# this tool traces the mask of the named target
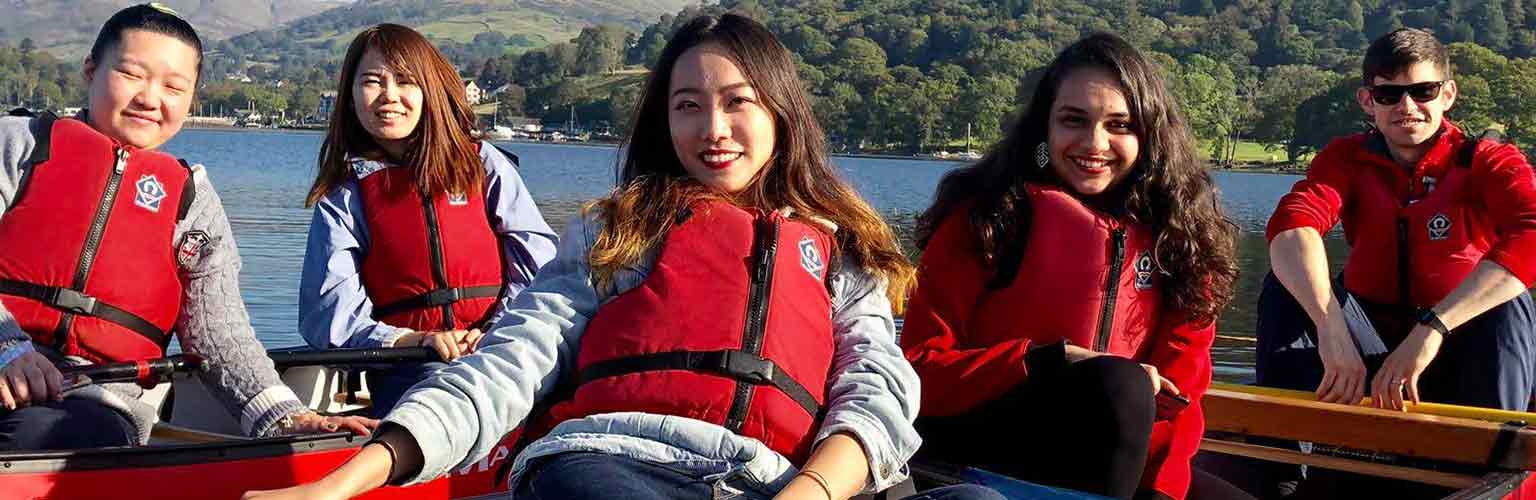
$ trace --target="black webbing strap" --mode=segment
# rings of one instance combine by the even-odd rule
[[[374,317],[379,318],[410,310],[436,307],[457,302],[466,299],[499,296],[502,287],[498,285],[458,288],[443,288],[374,308]]]
[[[0,280],[0,293],[32,299],[60,310],[78,315],[94,317],[116,324],[139,334],[159,346],[167,346],[170,337],[169,333],[161,330],[148,321],[131,313],[78,291],[66,288],[47,286],[13,280]]]
[[[195,176],[191,166],[186,160],[178,158],[178,162],[187,172],[187,176],[181,194],[181,198],[178,205],[177,222],[183,221],[187,215],[192,204],[195,200]]]
[[[1505,143],[1505,138],[1498,130],[1488,129],[1483,132],[1476,138],[1469,138],[1463,142],[1457,153],[1457,165],[1462,168],[1471,168],[1477,149],[1481,142],[1488,141],[1497,144],[1501,144]]]
[[[34,168],[49,159],[50,153],[52,127],[58,117],[49,111],[36,116],[36,124],[38,131],[34,136],[35,143],[31,156],[29,157],[30,165]]]
[[[648,371],[681,370],[708,372],[726,376],[736,380],[759,385],[770,385],[783,392],[814,417],[819,415],[820,406],[810,392],[776,365],[773,361],[739,350],[722,350],[718,351],[674,351],[641,355],[609,360],[592,364],[581,371],[576,379],[578,385],[598,379]]]
[[[1515,420],[1502,423],[1495,441],[1490,450],[1486,465],[1491,468],[1510,468],[1516,457],[1509,456],[1519,431],[1527,427],[1527,422],[1522,420]]]

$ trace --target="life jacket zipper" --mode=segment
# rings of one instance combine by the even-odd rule
[[[1115,306],[1117,301],[1126,245],[1126,231],[1122,228],[1117,228],[1112,233],[1112,239],[1113,245],[1112,256],[1104,287],[1105,296],[1101,312],[1098,331],[1095,336],[1093,348],[1096,352],[1106,352],[1113,327]]]
[[[117,148],[115,154],[115,164],[100,201],[78,263],[72,284],[72,288],[77,291],[83,291],[92,267],[119,190],[119,186],[125,171],[129,153],[126,148]]]
[[[1398,276],[1399,294],[1399,308],[1403,311],[1406,318],[1412,319],[1411,288],[1412,290],[1409,232],[1409,221],[1405,212],[1411,203],[1413,195],[1413,176],[1411,170],[1407,178],[1406,188],[1396,221],[1397,229]]]
[[[770,214],[757,219],[754,224],[754,256],[750,274],[750,287],[743,331],[742,351],[760,357],[765,337],[767,307],[772,291],[774,271],[781,222]],[[725,424],[729,430],[739,433],[744,425],[755,386],[745,381],[737,381],[735,395]]]
[[[126,148],[119,147],[114,150],[114,165],[99,203],[79,258],[71,285],[72,290],[83,292],[87,282],[107,224],[110,217],[130,153]],[[55,347],[63,351],[68,345],[68,337],[76,315],[72,312],[63,312],[55,329]]]
[[[428,239],[429,251],[435,290],[439,290],[447,288],[446,270],[440,233],[440,227],[435,206],[431,197],[422,193],[420,197],[423,205]],[[449,302],[440,306],[443,317],[442,325],[445,330],[452,330],[454,326],[454,319],[453,303]]]

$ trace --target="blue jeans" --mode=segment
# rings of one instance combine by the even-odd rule
[[[569,500],[622,498],[628,500],[657,500],[730,498],[719,493],[730,489],[751,490],[751,486],[724,482],[725,489],[718,488],[721,481],[694,477],[660,464],[655,464],[616,455],[597,453],[573,452],[548,457],[526,472],[512,497],[520,500]],[[1002,494],[977,485],[958,485],[923,492],[905,500],[1005,500]],[[767,496],[767,492],[751,491],[747,494]]]
[[[137,436],[133,424],[120,413],[97,402],[78,398],[68,398],[63,401],[25,407],[12,411],[0,410],[0,451],[55,450],[135,445]]]
[[[400,363],[385,369],[372,369],[367,371],[368,389],[372,404],[371,413],[374,418],[381,418],[396,406],[410,387],[432,375],[447,365],[440,362],[422,362],[420,363]]]

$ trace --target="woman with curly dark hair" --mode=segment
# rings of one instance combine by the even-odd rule
[[[920,424],[929,458],[977,466],[1022,479],[1122,498],[1185,498],[1191,492],[1191,458],[1198,449],[1204,425],[1199,399],[1211,381],[1210,349],[1217,314],[1231,298],[1236,275],[1234,226],[1221,210],[1212,181],[1195,153],[1196,143],[1156,67],[1134,47],[1114,35],[1096,33],[1065,49],[1048,67],[1025,112],[1006,137],[977,164],[948,174],[940,184],[934,204],[918,221],[918,241],[924,252],[901,343],[924,383]],[[1242,494],[1206,474],[1194,474],[1197,491],[1210,483],[1226,494]]]

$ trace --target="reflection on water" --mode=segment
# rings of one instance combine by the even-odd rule
[[[321,135],[295,132],[187,130],[177,136],[163,148],[194,163],[204,163],[226,206],[243,258],[242,287],[259,337],[271,348],[303,344],[297,333],[296,291],[311,212],[302,205],[314,175]],[[504,147],[521,157],[521,174],[549,223],[559,232],[585,201],[603,194],[613,185],[616,149],[609,147],[514,143],[504,143]],[[1228,210],[1243,231],[1238,245],[1242,274],[1236,299],[1217,325],[1222,335],[1252,337],[1254,326],[1254,307],[1261,279],[1269,263],[1262,231],[1272,208],[1298,177],[1285,175],[1219,173],[1215,174]],[[915,215],[925,209],[941,176],[960,164],[944,162],[859,158],[835,158],[839,170],[886,217],[909,246]],[[1252,344],[1220,340],[1214,353],[1218,378],[1241,379],[1252,372]],[[1342,241],[1333,234],[1327,241],[1331,261],[1339,262],[1344,251]]]

